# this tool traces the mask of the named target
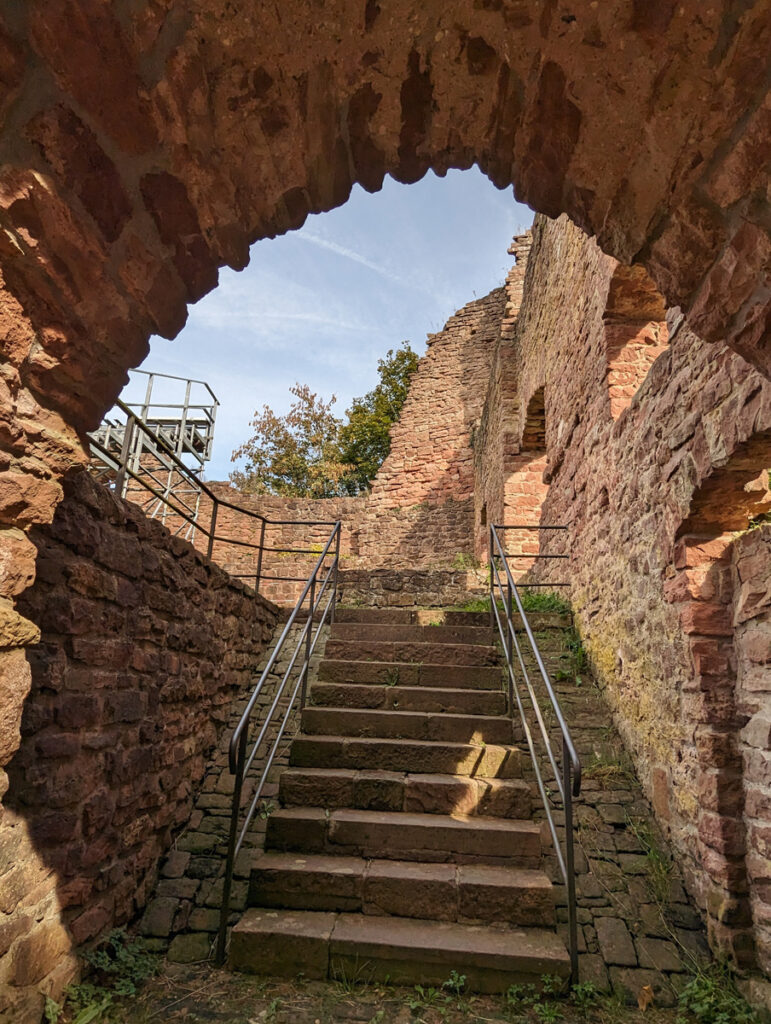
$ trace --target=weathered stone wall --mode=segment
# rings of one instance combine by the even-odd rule
[[[515,349],[515,326],[522,300],[531,237],[529,233],[515,237],[509,251],[515,261],[507,276],[505,285],[506,301],[498,342],[491,363],[491,370],[486,386],[485,401],[473,442],[475,486],[474,492],[475,554],[481,560],[486,559],[488,550],[488,524],[505,522],[505,487],[512,468],[512,461],[520,449],[520,438],[515,434],[519,411]]]
[[[402,569],[345,569],[340,573],[339,586],[339,599],[343,605],[382,608],[422,608],[461,607],[468,602],[470,595],[484,596],[487,591],[487,575],[484,569],[465,569],[449,570],[411,569],[407,567]]]
[[[738,725],[742,726],[739,742],[743,796],[743,818],[746,852],[746,869],[753,934],[759,966],[771,976],[771,524],[741,535],[735,543],[732,551],[734,642],[737,680],[736,697]],[[736,777],[731,788],[736,792]]]
[[[81,470],[65,480],[65,495],[50,526],[35,527],[29,536],[36,549],[36,583],[20,598],[20,611],[42,631],[41,642],[27,651],[33,686],[24,708],[21,745],[8,766],[10,785],[0,821],[0,1020],[34,1020],[46,989],[56,995],[74,971],[70,949],[131,918],[143,905],[155,879],[158,862],[189,817],[195,792],[234,694],[246,685],[277,621],[275,607],[253,596],[184,541],[175,538],[129,503],[121,502]]]
[[[435,505],[449,500],[464,501],[472,497],[474,490],[473,435],[479,424],[493,356],[498,343],[507,301],[506,288],[498,288],[486,296],[468,304],[450,318],[441,332],[428,336],[428,350],[419,363],[398,421],[392,428],[390,452],[374,480],[368,502],[368,515],[376,519],[381,511],[424,504]]]
[[[674,332],[625,410],[611,409],[606,311],[615,264],[568,222],[537,218],[515,346],[515,371],[521,406],[544,386],[548,492],[542,510],[543,523],[567,525],[569,530],[548,535],[548,551],[570,555],[567,563],[540,564],[538,571],[544,579],[568,572],[579,630],[659,818],[671,832],[690,888],[709,917],[712,941],[745,961],[751,957],[741,873],[745,871],[743,849],[733,841],[741,803],[725,806],[730,790],[709,781],[726,745],[735,744],[739,726],[722,697],[729,689],[735,702],[735,669],[715,643],[724,628],[733,641],[733,626],[724,609],[730,590],[716,602],[710,595],[713,580],[695,582],[680,570],[704,563],[687,555],[694,547],[676,538],[693,527],[692,512],[717,507],[700,497],[710,479],[736,455],[744,484],[771,463],[771,385],[748,364],[719,343],[705,348],[684,325]],[[768,507],[762,493],[748,499],[743,518],[717,530],[746,528],[749,513]],[[748,444],[752,450],[751,469],[747,467]]]

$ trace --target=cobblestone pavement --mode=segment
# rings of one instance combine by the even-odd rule
[[[577,843],[576,858],[581,979],[636,1005],[639,992],[649,985],[657,1006],[671,1006],[699,964],[710,957],[701,918],[687,897],[670,852],[657,827],[602,696],[585,670],[577,683],[569,631],[551,629],[537,635],[585,769],[581,796],[576,803]],[[206,774],[188,829],[178,838],[161,869],[161,877],[140,924],[140,933],[172,963],[193,964],[211,957],[218,920],[233,783],[227,767],[227,743],[245,705],[246,694],[232,712],[231,723]],[[291,721],[263,794],[263,803],[236,864],[230,919],[233,924],[245,907],[250,861],[263,844],[266,820],[276,800],[278,773],[287,764],[289,746],[297,724]],[[285,671],[292,648],[290,644],[259,702],[263,709],[272,701],[277,681]],[[557,884],[558,919],[565,936],[567,916],[564,886]],[[251,792],[265,759],[257,759],[247,782],[247,793]],[[546,855],[546,867],[559,884],[555,857]],[[311,670],[316,669],[323,646],[321,642]]]
[[[645,986],[651,986],[657,1005],[673,1005],[689,978],[710,956],[702,919],[688,897],[670,850],[657,825],[603,697],[585,666],[577,666],[573,631],[549,630],[536,635],[584,769],[582,791],[575,805],[577,891],[581,980],[593,982],[601,991],[611,990],[631,1003]],[[567,908],[564,885],[558,887],[558,921],[567,936]],[[553,882],[561,881],[554,856],[548,857]],[[559,750],[559,732],[551,730],[553,749]],[[555,818],[563,826],[564,815]]]
[[[252,685],[233,707],[230,720],[204,778],[187,829],[177,838],[162,867],[153,897],[147,905],[138,929],[152,950],[165,953],[170,962],[191,963],[203,961],[212,955],[218,925],[233,792],[233,780],[228,767],[228,744],[252,691],[275,647],[277,635],[255,671]],[[230,923],[234,923],[246,907],[248,876],[255,851],[262,849],[267,818],[276,800],[278,774],[288,763],[289,746],[298,726],[294,712],[288,723],[262,794],[261,802],[236,862],[232,889]],[[276,689],[288,666],[303,627],[295,627],[271,672],[256,705],[253,722],[260,723],[276,694]],[[286,707],[283,697],[276,716],[276,725],[253,763],[244,785],[244,802],[251,800]],[[316,670],[325,641],[323,633],[311,663],[311,674]],[[294,673],[286,690],[292,692]]]

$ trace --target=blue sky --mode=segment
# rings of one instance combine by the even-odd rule
[[[371,195],[356,187],[346,205],[329,213],[310,217],[299,231],[253,245],[249,267],[240,272],[221,270],[219,287],[190,309],[187,325],[173,342],[155,336],[143,368],[206,380],[220,399],[213,458],[205,470],[207,479],[225,479],[232,468],[231,451],[247,438],[253,413],[265,403],[284,413],[292,402],[288,389],[298,380],[326,398],[337,395],[336,412],[341,417],[352,398],[368,391],[377,381],[377,359],[406,339],[420,355],[424,353],[426,333],[439,331],[455,310],[502,283],[512,262],[506,251],[513,235],[531,225],[532,211],[514,201],[512,190],[497,191],[477,169],[437,177],[431,173],[418,183],[406,187],[388,178],[379,194]],[[137,398],[137,381],[123,391],[125,400]]]

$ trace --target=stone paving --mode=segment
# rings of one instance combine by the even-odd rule
[[[657,825],[602,695],[584,665],[578,673],[569,642],[576,639],[570,631],[554,630],[536,634],[584,769],[581,795],[575,804],[577,893],[581,979],[591,981],[602,991],[611,990],[629,1002],[636,1001],[641,988],[651,986],[657,1005],[673,1005],[687,980],[710,957],[703,922],[684,890],[682,879],[665,840]],[[564,885],[558,888],[558,920],[567,936],[567,910]],[[556,860],[550,857],[553,882],[560,882]],[[551,729],[553,749],[559,750],[557,730]],[[563,825],[565,816],[557,815],[554,819]]]
[[[650,985],[657,1006],[673,1005],[690,975],[709,955],[701,918],[688,899],[667,845],[659,832],[603,698],[585,669],[577,685],[574,658],[568,647],[570,632],[551,628],[537,635],[585,769],[582,793],[576,803],[577,842],[576,859],[581,979],[635,1003],[641,990]],[[161,869],[161,877],[140,924],[140,932],[173,963],[195,963],[211,957],[217,928],[233,783],[227,767],[227,743],[246,701],[246,694],[233,710],[230,724],[205,777],[188,829],[179,837]],[[230,921],[235,922],[246,905],[248,871],[254,852],[262,847],[267,820],[276,799],[278,773],[288,762],[288,750],[296,725],[290,722],[263,794],[263,800],[236,866]],[[557,912],[561,930],[567,935],[567,907],[554,856],[546,855],[546,866],[557,886]],[[276,682],[288,664],[288,653],[277,666],[259,704],[265,708],[273,699]],[[265,761],[257,758],[246,787],[253,794],[254,781]],[[323,646],[321,642],[311,670],[317,666]],[[266,652],[260,672],[271,652]]]

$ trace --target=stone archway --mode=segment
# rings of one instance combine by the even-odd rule
[[[768,465],[771,461],[771,433],[762,430],[736,446],[724,465],[711,471],[693,497],[689,515],[678,530],[674,566],[664,591],[678,610],[692,668],[687,688],[680,696],[683,731],[688,738],[684,759],[693,765],[697,801],[689,828],[693,855],[692,884],[707,915],[711,943],[745,967],[759,964],[766,971],[771,961],[771,939],[767,925],[769,896],[768,837],[771,815],[763,792],[769,765],[768,678],[762,666],[769,658],[768,639],[771,605],[767,579],[771,562],[771,524],[760,525],[771,506]],[[748,525],[759,517],[757,530],[748,531]]]
[[[173,0],[151,6],[93,0],[34,1],[4,6],[0,20],[0,317],[3,345],[0,501],[4,675],[0,692],[1,762],[7,763],[18,743],[18,717],[29,681],[23,645],[34,641],[36,631],[12,612],[12,601],[33,579],[35,553],[23,530],[53,517],[64,471],[83,459],[81,437],[112,403],[130,367],[142,362],[152,331],[172,338],[184,323],[186,306],[216,286],[218,266],[244,267],[251,242],[300,226],[308,215],[344,203],[355,182],[375,192],[387,173],[405,182],[477,163],[500,188],[514,183],[519,198],[552,217],[565,211],[613,257],[645,266],[668,303],[683,306],[695,331],[706,340],[724,339],[766,373],[771,369],[765,275],[771,249],[764,225],[766,169],[758,157],[766,129],[764,70],[771,32],[763,0],[737,7],[727,0],[712,5],[624,0],[601,4],[580,0],[568,7],[531,0],[479,0],[474,4],[338,0],[322,6],[291,0],[271,10],[257,0]]]

